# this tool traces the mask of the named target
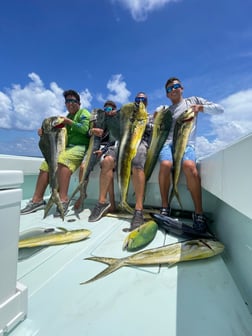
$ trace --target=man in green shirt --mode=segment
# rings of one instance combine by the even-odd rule
[[[89,134],[88,136],[90,113],[85,109],[80,109],[80,96],[76,91],[72,90],[63,91],[63,95],[65,99],[65,103],[68,113],[63,122],[67,130],[67,144],[65,150],[60,153],[58,160],[58,168],[57,175],[58,173],[59,194],[65,214],[67,212],[68,204],[68,190],[71,176],[79,167],[87,150],[89,143]],[[46,202],[43,200],[44,194],[49,182],[48,166],[45,160],[41,165],[34,194],[32,200],[30,200],[26,207],[21,210],[21,214],[27,214],[44,208]],[[60,214],[58,208],[54,216],[59,218]],[[41,128],[37,131],[41,136]]]

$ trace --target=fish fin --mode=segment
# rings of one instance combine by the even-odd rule
[[[95,257],[90,257],[83,259],[86,260],[91,260],[101,262],[109,265],[107,268],[102,271],[92,278],[86,281],[80,283],[80,285],[85,284],[87,284],[104,277],[115,271],[123,266],[124,264],[123,262],[124,258],[119,258],[121,259],[113,258],[99,257],[93,256]]]
[[[167,263],[167,264],[169,268],[174,266],[179,262],[175,261],[177,262],[171,262]]]
[[[84,258],[84,260],[89,260],[94,261],[101,262],[110,266],[110,265],[114,264],[117,260],[120,260],[116,258],[105,257],[93,256],[90,257]]]
[[[129,234],[125,239],[123,243],[122,250],[127,250],[128,248],[128,246],[130,246],[132,240],[133,239],[129,237]]]
[[[62,231],[66,233],[70,231],[68,230],[63,227],[57,227],[57,229]]]

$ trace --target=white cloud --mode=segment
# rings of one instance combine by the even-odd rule
[[[229,96],[221,101],[220,104],[224,107],[225,111],[222,115],[212,117],[213,128],[216,128],[216,131],[218,138],[229,143],[232,141],[249,133],[252,131],[252,119],[251,115],[252,107],[252,89],[247,89],[249,90],[240,91],[236,93]]]
[[[86,109],[90,108],[92,99],[92,96],[89,90],[87,89],[83,90],[85,91],[80,92],[80,96],[81,100],[82,108],[88,108]]]
[[[0,91],[0,117],[1,127],[3,128],[27,130],[33,130],[39,128],[41,125],[41,121],[45,118],[54,115],[59,115],[64,114],[65,116],[66,110],[64,104],[64,100],[62,95],[63,91],[55,82],[50,83],[50,87],[46,88],[43,82],[38,75],[34,73],[30,73],[28,76],[31,81],[23,87],[17,84],[14,85],[4,93]],[[82,102],[84,107],[89,107],[92,99],[90,92],[86,88],[81,94]]]
[[[215,137],[213,141],[210,141],[206,138],[201,136],[197,138],[196,148],[199,156],[207,155],[227,146],[248,134],[252,132],[252,118],[251,114],[252,108],[252,89],[247,89],[249,90],[240,91],[229,96],[222,100],[220,103],[224,108],[224,113],[219,115],[215,115],[211,117],[211,125],[212,132],[211,137],[214,136]]]
[[[107,100],[111,100],[117,103],[124,104],[128,102],[129,101],[129,97],[132,93],[127,89],[127,85],[125,81],[123,80],[123,76],[120,74],[114,74],[116,75],[112,75],[111,79],[108,81],[107,86],[106,86],[110,93],[104,98],[103,94],[101,94],[101,93],[97,95],[97,100],[101,102],[102,104]]]
[[[155,10],[161,9],[163,7],[167,4],[178,1],[179,0],[111,0],[113,4],[115,2],[119,3],[124,7],[129,10],[133,19],[138,22],[145,21],[150,13]]]
[[[62,95],[63,91],[55,82],[50,83],[49,88],[46,88],[43,82],[37,74],[32,73],[28,75],[30,82],[23,87],[17,84],[6,90],[6,92],[0,92],[0,122],[1,128],[21,130],[37,130],[40,126],[43,119],[49,116],[55,115],[66,114],[64,100]],[[252,89],[236,92],[219,102],[224,108],[224,113],[220,115],[214,115],[208,118],[204,127],[207,131],[207,135],[198,137],[196,144],[198,158],[210,154],[234,142],[252,132],[252,119],[251,115],[252,107]],[[97,100],[103,103],[106,99],[114,100],[116,103],[123,104],[128,103],[131,93],[127,88],[127,84],[121,74],[116,74],[111,76],[107,83],[108,94],[104,98],[103,94],[99,94]],[[90,108],[93,97],[88,88],[80,92],[82,107]],[[22,143],[25,148],[27,144]]]
[[[9,127],[11,124],[11,117],[12,105],[11,100],[7,95],[2,92],[0,92],[0,124],[2,128],[9,128]]]
[[[107,88],[112,92],[115,92],[110,94],[109,94],[107,98],[113,100],[122,104],[128,102],[128,99],[131,93],[126,87],[126,83],[127,82],[123,81],[123,78],[121,74],[116,74],[118,75],[113,75],[111,80],[109,80],[107,84]]]

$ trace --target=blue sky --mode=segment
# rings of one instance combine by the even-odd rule
[[[182,80],[184,87],[184,97],[195,95],[222,104],[226,112],[219,116],[199,115],[197,143],[198,156],[206,155],[226,146],[252,131],[252,23],[251,17],[252,7],[252,0],[172,0],[72,0],[71,2],[63,0],[9,0],[1,3],[0,22],[0,38],[1,42],[0,65],[0,154],[39,156],[37,129],[45,117],[65,114],[65,110],[62,92],[71,88],[81,92],[82,106],[90,110],[101,106],[106,99],[114,99],[119,106],[133,100],[137,91],[145,91],[149,98],[148,112],[153,113],[156,107],[170,103],[165,95],[164,84],[169,77],[176,76]]]

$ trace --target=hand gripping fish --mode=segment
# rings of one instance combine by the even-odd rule
[[[141,141],[147,122],[147,111],[144,104],[141,101],[138,106],[134,103],[125,104],[120,110],[121,126],[122,135],[120,140],[118,158],[117,171],[117,175],[119,190],[121,198],[119,206],[122,210],[125,210],[130,213],[132,213],[135,211],[128,205],[127,200],[131,171],[131,163],[137,152],[138,147]]]
[[[154,118],[154,121],[152,133],[151,142],[148,149],[147,154],[145,165],[144,169],[146,182],[148,181],[151,176],[157,161],[160,152],[162,147],[168,136],[172,123],[172,115],[169,109],[164,106],[162,109],[157,112]]]
[[[180,262],[208,258],[212,257],[223,252],[224,246],[222,243],[217,241],[204,239],[198,240],[189,240],[182,242],[171,244],[156,248],[144,250],[124,258],[116,258],[100,257],[96,256],[85,258],[85,260],[91,260],[104,263],[109,265],[106,269],[87,281],[80,283],[82,284],[86,284],[106,276],[124,266],[150,266],[164,264],[171,266]]]
[[[191,109],[187,109],[177,120],[174,128],[173,139],[173,175],[172,173],[173,184],[171,192],[169,199],[169,205],[175,195],[176,197],[182,209],[183,208],[178,191],[178,185],[181,169],[181,164],[182,160],[188,141],[192,129],[195,121],[195,112]]]
[[[77,187],[72,194],[69,200],[69,204],[78,191],[80,191],[80,195],[81,199],[80,204],[81,204],[81,208],[82,210],[84,200],[86,197],[86,191],[88,183],[89,176],[98,160],[97,155],[95,151],[99,150],[100,146],[101,138],[94,135],[91,135],[87,152],[85,156],[85,164],[82,176],[78,186]],[[100,128],[101,129],[104,118],[104,111],[100,109],[94,109],[91,114],[90,119],[90,129],[95,128],[93,127]]]
[[[57,164],[59,153],[66,148],[67,134],[66,129],[62,123],[64,120],[64,118],[55,116],[53,117],[47,118],[43,121],[42,126],[42,134],[39,143],[39,147],[48,165],[49,169],[49,183],[51,190],[51,196],[45,208],[44,213],[44,218],[46,217],[49,211],[54,203],[56,204],[60,212],[62,220],[64,220],[64,210],[62,206],[58,191],[58,187],[57,170],[58,164]]]

